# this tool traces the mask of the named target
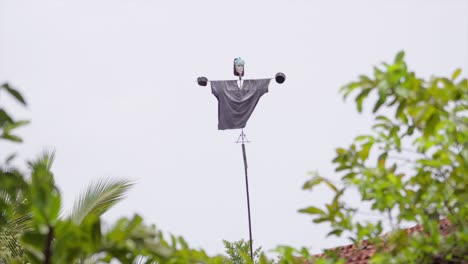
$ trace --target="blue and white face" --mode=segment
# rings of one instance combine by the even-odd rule
[[[240,63],[236,63],[235,65],[235,69],[236,71],[239,75],[240,76],[244,75],[243,74],[244,69],[244,65]]]
[[[233,67],[234,75],[237,76],[243,76],[244,74],[244,66],[245,64],[243,59],[239,57],[234,59]]]

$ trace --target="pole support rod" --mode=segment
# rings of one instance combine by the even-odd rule
[[[247,204],[248,213],[249,233],[249,237],[250,257],[253,263],[254,260],[253,255],[253,248],[252,231],[251,222],[250,201],[249,193],[248,178],[248,169],[246,151],[245,145],[246,139],[243,129],[241,131],[241,136],[242,149],[244,165],[245,177],[246,188]],[[238,87],[242,89],[242,77],[240,73],[239,75],[239,85]]]
[[[253,257],[253,247],[252,234],[251,221],[250,204],[249,193],[248,180],[248,176],[247,167],[248,169],[246,153],[245,145],[242,141],[242,148],[244,165],[245,175],[246,190],[247,198],[248,217],[249,227],[249,234],[250,256],[252,261],[254,260]]]

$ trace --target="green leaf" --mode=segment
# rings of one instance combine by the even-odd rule
[[[386,99],[387,98],[383,97],[379,99],[374,106],[373,111],[373,113],[376,113],[381,106],[385,103]]]
[[[368,141],[373,141],[374,139],[374,137],[369,135],[362,135],[360,136],[359,136],[355,138],[355,142]]]
[[[334,170],[337,172],[349,169],[352,167],[347,165],[343,165],[338,167]]]
[[[380,156],[379,154],[378,161],[378,166],[381,167],[385,167],[386,160],[388,156],[388,152],[386,152],[382,153]]]
[[[317,172],[311,172],[309,173],[313,175],[312,179],[309,180],[305,182],[302,188],[304,190],[309,190],[313,187],[323,182],[323,178],[320,176],[319,176]]]
[[[1,136],[0,134],[0,138],[1,138],[15,142],[22,142],[22,139],[19,137],[15,135],[10,134],[11,130],[12,130],[21,126],[23,126],[29,123],[28,121],[23,121],[13,122],[5,121],[3,124],[3,132]],[[1,112],[0,115],[1,116]]]
[[[328,219],[330,218],[324,217],[321,217],[313,219],[313,222],[316,223],[322,223],[330,220]]]
[[[403,115],[404,115],[404,111],[406,107],[407,103],[406,100],[403,100],[399,105],[396,112],[395,117],[401,120],[404,120]]]
[[[5,124],[4,129],[4,133],[8,133],[12,130],[22,126],[24,126],[30,123],[31,122],[24,120],[20,120],[22,121],[19,121],[11,123],[9,122]]]
[[[335,229],[333,230],[326,235],[328,237],[334,235],[338,237],[340,237],[343,231],[342,229]]]
[[[9,164],[12,160],[16,158],[17,154],[15,153],[11,154],[5,159],[5,164]]]
[[[338,191],[337,187],[327,179],[321,176],[320,176],[316,173],[314,173],[315,176],[310,180],[309,180],[303,185],[303,189],[306,190],[306,189],[310,190],[313,187],[319,184],[324,183],[331,189],[335,191],[336,192]]]
[[[377,79],[381,79],[384,75],[384,72],[376,66],[373,67],[374,71],[374,75]]]
[[[14,123],[13,119],[10,116],[5,110],[1,109],[0,110],[0,128],[2,128],[8,123]]]
[[[28,260],[29,260],[33,263],[43,263],[44,261],[43,246],[45,242],[45,236],[40,234],[37,232],[26,232],[21,238],[21,243],[26,251],[28,256]]]
[[[399,99],[396,95],[393,100],[389,103],[386,105],[389,107],[394,105],[395,104],[399,101]]]
[[[364,99],[367,97],[371,90],[372,89],[366,89],[362,91],[355,99],[357,106],[358,112],[362,112],[363,107],[362,107]]]
[[[329,180],[324,178],[323,182],[331,189],[336,192],[338,192],[338,188],[330,181]]]
[[[2,134],[0,138],[1,138],[15,142],[19,143],[23,141],[22,140],[20,137],[14,135],[8,134]]]
[[[370,151],[374,143],[374,141],[370,141],[362,146],[362,150],[359,152],[359,156],[362,161],[363,161],[367,160]]]
[[[343,177],[342,179],[345,180],[352,180],[357,174],[354,172],[350,172],[348,173],[344,176]]]
[[[405,52],[404,51],[400,51],[396,56],[395,59],[395,63],[399,63],[403,62],[404,56],[405,56]]]
[[[311,207],[304,208],[299,210],[300,213],[310,214],[315,215],[313,214],[325,215],[325,212],[322,210],[316,207],[311,206]]]
[[[435,130],[436,125],[440,122],[440,118],[439,114],[435,113],[433,113],[429,118],[429,119],[426,124],[426,126],[424,129],[424,136],[426,137],[435,133],[434,128]]]
[[[24,105],[27,105],[25,100],[21,94],[21,93],[14,89],[15,88],[10,87],[8,83],[6,83],[2,85],[10,94],[11,95]]]
[[[352,82],[342,87],[339,91],[343,93],[343,99],[346,99],[349,95],[352,92],[361,85],[359,82]]]
[[[462,69],[458,68],[459,69],[455,70],[453,74],[452,73],[452,77],[451,80],[453,81],[459,76],[462,71]]]

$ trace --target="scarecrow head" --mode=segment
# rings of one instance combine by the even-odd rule
[[[244,65],[245,63],[243,59],[239,57],[234,59],[233,67],[233,71],[235,76],[244,76]]]

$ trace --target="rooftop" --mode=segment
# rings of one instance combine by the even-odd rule
[[[376,252],[376,247],[366,240],[365,240],[358,244],[353,244],[339,247],[328,249],[330,251],[337,253],[339,257],[346,259],[346,264],[368,264],[371,258]],[[439,229],[442,235],[447,235],[450,231],[450,223],[448,219],[444,219],[439,222]],[[417,225],[410,228],[405,229],[408,234],[419,233],[423,231],[423,227],[421,225]],[[323,253],[312,256],[315,258],[325,257],[328,256],[324,253]]]

